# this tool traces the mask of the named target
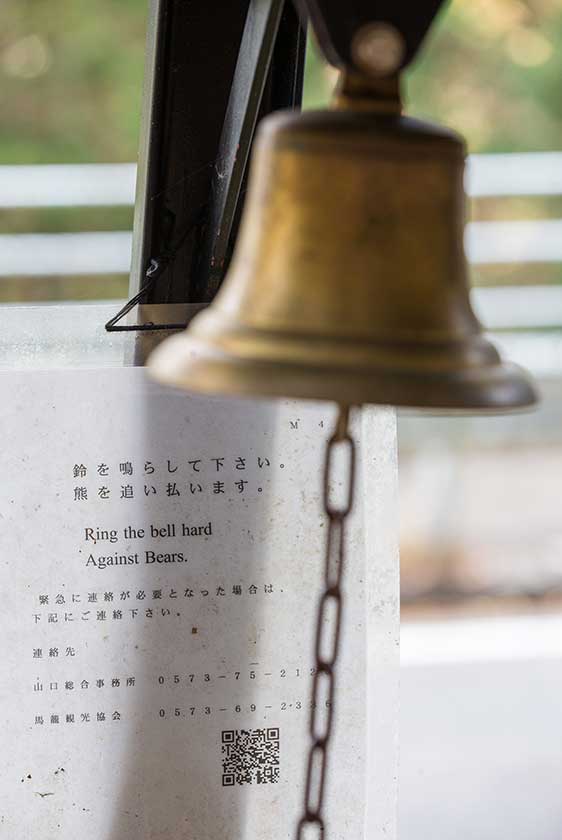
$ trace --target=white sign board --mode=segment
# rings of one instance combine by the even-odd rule
[[[188,396],[152,385],[140,368],[0,373],[2,450],[0,608],[3,651],[0,690],[3,747],[0,768],[0,834],[13,840],[76,840],[254,840],[291,838],[301,809],[309,713],[314,619],[321,585],[325,522],[321,506],[323,447],[335,414],[331,405],[220,400]],[[355,511],[349,534],[345,621],[339,670],[335,741],[330,766],[326,817],[331,839],[394,837],[397,619],[396,478],[394,414],[389,410],[369,411],[356,423],[360,454]]]

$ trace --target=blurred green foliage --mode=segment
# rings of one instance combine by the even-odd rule
[[[128,161],[136,156],[144,56],[146,0],[3,0],[0,9],[0,109],[2,116],[0,135],[0,163]]]
[[[142,90],[147,0],[0,0],[0,164],[67,162],[128,162],[136,158]],[[442,122],[462,132],[472,152],[549,150],[562,148],[562,97],[558,94],[562,72],[562,0],[454,0],[443,10],[415,63],[403,82],[407,112]],[[116,229],[130,229],[133,220],[131,208],[106,209],[0,211],[0,230],[5,233]],[[113,277],[80,283],[68,278],[2,281],[0,300],[121,296],[126,294],[126,278]],[[479,218],[527,218],[560,215],[559,201],[544,199],[478,202],[472,213]],[[337,75],[310,44],[306,64],[305,107],[315,107],[327,103]],[[524,275],[524,267],[481,268],[475,280],[482,283],[518,282]],[[560,266],[543,266],[537,274],[541,282],[561,282]]]
[[[413,112],[438,119],[464,134],[472,152],[542,151],[559,149],[562,144],[562,100],[559,93],[562,70],[562,0],[457,0],[447,6],[436,23],[414,67],[407,77],[407,97]]]
[[[146,0],[4,0],[0,6],[0,106],[2,117],[0,133],[0,163],[127,161],[136,157],[145,41]],[[543,150],[560,148],[562,131],[562,99],[558,94],[562,69],[562,0],[455,0],[443,10],[412,70],[407,73],[405,90],[409,111],[443,121],[466,135],[471,151]],[[310,50],[307,65],[306,103],[311,107],[327,101],[335,74]]]

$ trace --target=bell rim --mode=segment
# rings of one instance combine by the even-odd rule
[[[523,369],[498,357],[498,361],[491,364],[467,367],[457,366],[445,370],[428,372],[412,367],[409,372],[365,366],[353,369],[333,365],[313,365],[226,353],[209,342],[184,333],[168,339],[154,351],[149,361],[151,375],[163,384],[200,394],[260,399],[287,399],[341,402],[352,405],[367,404],[436,412],[498,414],[528,409],[538,402],[538,394]]]

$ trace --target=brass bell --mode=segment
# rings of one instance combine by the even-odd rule
[[[153,354],[151,368],[158,380],[198,392],[331,400],[346,404],[374,403],[437,409],[506,409],[534,404],[537,395],[523,370],[504,362],[483,333],[470,304],[463,247],[464,205],[463,177],[465,150],[462,141],[449,131],[378,108],[339,107],[314,112],[274,114],[262,121],[254,147],[249,192],[233,261],[223,285],[210,307],[196,316],[184,333],[167,340]]]

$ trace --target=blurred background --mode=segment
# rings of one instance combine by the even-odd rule
[[[558,701],[562,687],[562,518],[558,493],[562,486],[562,0],[453,0],[438,20],[404,86],[408,113],[444,123],[465,135],[470,155],[466,184],[469,195],[466,246],[471,265],[474,307],[507,355],[529,369],[539,381],[543,399],[537,412],[509,417],[448,419],[401,414],[399,420],[402,599],[402,838],[497,838],[551,840],[562,837],[562,800],[557,789],[562,765]],[[127,292],[145,41],[146,0],[3,0],[0,17],[0,303],[125,300]],[[326,104],[336,77],[308,44],[304,107]]]

